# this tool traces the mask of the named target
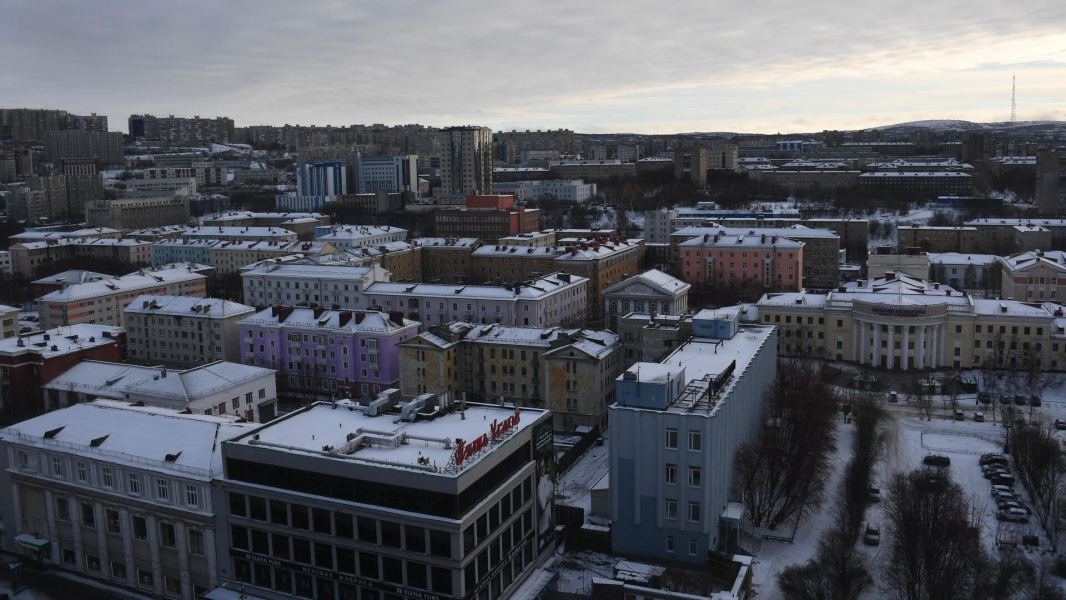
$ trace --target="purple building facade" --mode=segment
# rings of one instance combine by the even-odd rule
[[[276,369],[279,395],[304,399],[355,398],[367,398],[391,387],[399,387],[399,343],[418,335],[419,322],[405,319],[397,312],[335,310],[282,306],[273,306],[239,322],[242,363]]]

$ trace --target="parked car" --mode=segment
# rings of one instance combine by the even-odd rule
[[[1002,454],[996,453],[989,453],[981,456],[979,463],[981,466],[996,462],[1000,462],[1005,464],[1008,462],[1006,456]]]
[[[995,485],[1004,485],[1008,487],[1013,488],[1015,482],[1015,478],[1012,474],[1008,473],[999,473],[991,478],[991,482]]]
[[[983,391],[978,393],[977,397],[978,401],[984,404],[990,404],[992,401],[992,395],[988,392]]]
[[[1019,502],[1014,500],[1001,500],[997,502],[997,506],[999,510],[1010,509],[1019,509],[1024,511],[1031,516],[1031,510],[1023,505]]]
[[[988,479],[992,479],[998,476],[1010,473],[1004,469],[1000,468],[1000,469],[991,468],[983,471],[984,478]]]
[[[1023,406],[1026,404],[1026,400],[1025,396],[1021,394],[1018,394],[1014,396],[1014,402],[1016,405]]]
[[[879,502],[881,499],[881,493],[878,487],[871,486],[869,489],[869,499],[874,502]]]
[[[1056,419],[1055,422],[1055,428],[1058,430],[1066,430],[1066,420],[1062,419]]]
[[[879,545],[880,539],[880,535],[879,526],[873,522],[867,524],[864,536],[864,542],[869,545]]]
[[[1030,404],[1035,407],[1039,407],[1042,406],[1042,400],[1040,396],[1036,394],[1032,394],[1030,397]]]
[[[981,412],[975,412],[974,415],[974,421],[977,422],[983,422],[985,421],[985,417],[983,413]]]
[[[1001,404],[1008,405],[1012,402],[1010,396],[1006,395],[1002,395],[1001,397],[1000,395],[1000,400]]]
[[[1018,498],[1009,488],[1006,490],[993,490],[992,493],[993,498],[998,501],[1001,500],[1013,500],[1017,502]]]
[[[890,391],[888,398],[888,402],[893,403],[897,403],[898,401],[898,393],[894,391],[892,391],[891,393]]]
[[[956,411],[955,414],[955,420],[958,421],[963,421],[965,420],[964,413],[961,411]]]
[[[999,511],[997,514],[1000,520],[1019,522],[1026,523],[1029,519],[1029,514],[1024,510],[1017,508],[1008,508]]]
[[[928,455],[924,457],[924,464],[930,466],[937,466],[939,467],[950,466],[950,458],[946,456],[940,455]]]

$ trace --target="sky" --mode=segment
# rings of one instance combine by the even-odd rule
[[[997,1],[988,0],[806,1],[575,1],[364,0],[360,1],[188,0],[138,2],[110,0],[0,0],[0,105],[107,114],[111,130],[125,131],[130,113],[232,118],[237,125],[474,124],[500,129],[569,128],[579,132],[664,134],[698,131],[781,133],[863,128],[926,119],[958,119],[983,122],[1010,120],[1011,76],[1017,76],[1017,120],[1066,120],[1066,4],[1063,0]]]

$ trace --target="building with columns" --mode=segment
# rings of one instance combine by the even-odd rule
[[[7,532],[2,541],[3,549],[61,569],[150,596],[193,600],[218,583],[219,558],[215,538],[215,508],[210,480],[221,473],[221,443],[253,429],[256,425],[237,422],[236,418],[182,413],[168,409],[136,406],[122,401],[98,400],[47,413],[1,431],[7,468],[0,473],[0,484],[5,500],[0,506]]]
[[[765,294],[757,305],[759,322],[780,328],[777,345],[778,354],[784,356],[806,356],[900,370],[984,367],[1063,370],[1066,344],[1056,329],[1056,314],[1045,306],[1008,300],[977,299],[942,284],[889,272],[885,276],[826,294],[793,293]]]

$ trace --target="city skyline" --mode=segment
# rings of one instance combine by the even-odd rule
[[[1011,75],[1018,76],[1018,120],[1066,120],[1066,5],[1040,1],[1021,11],[1007,5],[974,8],[961,2],[903,5],[878,13],[857,5],[756,8],[749,5],[680,5],[612,4],[610,11],[598,7],[540,4],[537,9],[460,1],[417,6],[395,3],[379,6],[313,5],[293,14],[281,3],[188,3],[181,20],[160,6],[59,3],[10,5],[0,29],[0,50],[18,58],[0,78],[0,106],[57,108],[108,115],[112,131],[126,131],[129,113],[230,116],[238,126],[299,124],[344,126],[356,123],[420,123],[436,126],[475,124],[498,130],[567,128],[584,133],[666,134],[695,131],[766,133],[865,128],[926,119],[955,119],[989,123],[1010,120]]]

